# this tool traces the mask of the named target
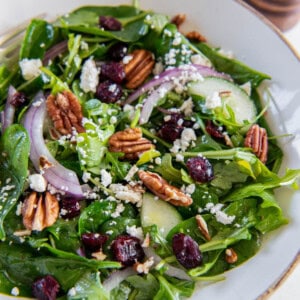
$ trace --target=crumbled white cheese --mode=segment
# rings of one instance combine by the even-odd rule
[[[133,56],[131,55],[128,55],[124,56],[122,60],[123,64],[125,64],[125,65],[129,63],[133,58]]]
[[[42,61],[39,59],[29,59],[25,58],[19,62],[19,64],[23,78],[26,80],[30,80],[35,78],[39,76],[41,74],[41,70],[40,69],[42,66]]]
[[[150,269],[154,264],[154,259],[153,257],[149,257],[144,263],[138,263],[135,265],[136,271],[140,274],[148,274],[150,270]]]
[[[181,139],[176,139],[173,144],[173,146],[170,150],[171,152],[176,153],[180,152],[180,151],[184,152],[190,146],[193,141],[196,141],[197,137],[195,131],[191,128],[184,128],[181,134]]]
[[[209,109],[214,109],[218,107],[221,107],[222,105],[222,101],[220,96],[218,92],[214,92],[211,96],[206,97],[205,106]]]
[[[11,295],[16,296],[18,296],[20,292],[18,287],[13,287],[11,291]]]
[[[96,89],[99,82],[99,70],[96,65],[95,61],[91,58],[87,60],[86,60],[84,64],[83,65],[80,78],[80,86],[82,90],[86,93],[91,92],[96,92]]]
[[[75,287],[72,287],[68,292],[68,296],[72,297],[76,296],[77,292]]]
[[[156,163],[154,164],[161,165],[162,161],[161,157],[156,157],[154,161]]]
[[[180,112],[181,111],[183,112],[185,116],[189,116],[192,115],[194,106],[192,98],[191,97],[189,98],[185,101],[183,103],[180,108]]]
[[[124,210],[125,208],[123,204],[122,203],[118,203],[115,211],[111,215],[112,218],[116,218],[120,216],[120,215]]]
[[[162,62],[161,61],[157,61],[159,62],[156,62],[155,67],[154,65],[153,71],[152,71],[154,75],[158,75],[162,73],[164,70],[164,66]]]
[[[205,210],[209,211],[211,214],[215,215],[216,219],[218,222],[223,224],[226,225],[233,224],[231,223],[235,220],[235,216],[230,216],[225,213],[222,209],[224,205],[220,203],[216,204],[212,203],[207,203],[205,207]]]
[[[101,169],[100,173],[101,177],[101,182],[104,187],[105,187],[109,186],[112,182],[112,178],[111,174],[104,169]]]
[[[115,197],[119,200],[120,200],[134,204],[138,207],[140,207],[142,204],[142,192],[140,191],[136,191],[129,187],[121,184],[112,184],[108,187],[115,193]]]
[[[125,180],[128,182],[129,182],[139,169],[138,168],[136,165],[133,165],[128,172],[124,179]]]
[[[142,241],[144,240],[144,236],[143,231],[141,227],[136,227],[136,225],[132,225],[134,226],[126,226],[126,232],[131,236],[136,237],[140,239]]]
[[[37,192],[42,192],[46,191],[47,186],[47,182],[45,178],[40,174],[30,174],[28,178],[29,184],[31,189]]]

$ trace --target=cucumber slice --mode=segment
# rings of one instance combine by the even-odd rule
[[[206,77],[203,81],[199,81],[191,83],[188,90],[190,94],[195,95],[201,96],[206,98],[211,97],[217,93],[220,97],[223,104],[224,102],[224,114],[226,118],[230,115],[229,114],[226,108],[226,105],[230,107],[235,114],[235,118],[237,123],[242,125],[245,121],[252,122],[256,119],[257,111],[254,103],[244,90],[237,85],[229,81],[222,78],[210,77]]]
[[[162,236],[166,237],[168,233],[171,229],[182,221],[182,217],[174,207],[170,204],[160,199],[155,199],[153,195],[146,192],[143,197],[143,203],[141,209],[141,222],[143,227],[150,226],[156,224]]]

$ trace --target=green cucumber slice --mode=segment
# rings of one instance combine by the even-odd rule
[[[145,193],[143,197],[143,203],[141,209],[141,222],[143,227],[154,225],[158,225],[157,226],[160,232],[163,237],[166,237],[168,233],[171,229],[182,221],[182,217],[175,208],[170,204],[160,199],[156,199],[153,195],[149,193]]]
[[[191,95],[197,95],[205,98],[212,97],[217,93],[220,97],[222,102],[224,105],[224,111],[225,117],[229,116],[226,106],[230,107],[234,113],[235,117],[237,123],[242,125],[245,121],[250,123],[254,121],[257,115],[257,111],[254,103],[244,90],[240,87],[232,82],[229,81],[222,78],[212,77],[207,77],[200,81],[192,82],[189,86],[188,90]]]

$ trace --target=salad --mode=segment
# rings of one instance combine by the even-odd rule
[[[263,81],[270,80],[270,76],[248,66],[209,44],[209,39],[197,31],[183,32],[180,27],[186,17],[180,14],[172,17],[141,9],[135,3],[131,6],[83,6],[51,23],[40,19],[33,19],[27,29],[19,51],[19,59],[11,65],[0,65],[0,104],[1,108],[0,167],[0,292],[8,295],[50,299],[179,299],[191,297],[199,283],[224,280],[226,271],[235,268],[256,254],[266,234],[288,223],[274,195],[274,190],[282,186],[297,187],[300,170],[287,169],[284,174],[278,175],[283,155],[264,117],[269,107],[261,101],[258,89]]]

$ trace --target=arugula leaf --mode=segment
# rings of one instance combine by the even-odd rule
[[[125,178],[128,172],[131,167],[131,164],[127,162],[121,161],[118,159],[124,155],[121,153],[115,153],[107,151],[105,157],[105,161],[109,166],[110,164],[110,172],[113,178],[113,181],[122,180]]]
[[[28,160],[30,148],[30,143],[27,131],[20,124],[15,124],[8,127],[1,138],[0,143],[0,170],[1,168],[0,177],[0,183],[1,187],[0,194],[0,240],[4,240],[6,236],[3,223],[6,216],[15,205],[17,203],[18,199],[22,192],[27,175],[28,165]]]
[[[160,287],[158,292],[153,299],[154,300],[179,300],[183,298],[181,297],[190,297],[194,291],[194,287],[195,283],[191,281],[187,281],[181,280],[178,279],[165,276],[157,275],[157,278],[160,284]]]
[[[164,179],[170,182],[172,182],[182,184],[182,176],[181,171],[175,168],[172,163],[172,158],[171,154],[166,154],[162,156],[161,164],[155,167],[155,171],[161,174]]]
[[[88,300],[108,300],[110,299],[109,294],[103,287],[100,281],[99,274],[100,273],[88,273],[84,275],[83,275],[80,279],[75,285],[72,289],[72,291],[75,291],[75,296],[74,294],[69,292],[67,298],[69,300],[79,300],[83,299]]]

